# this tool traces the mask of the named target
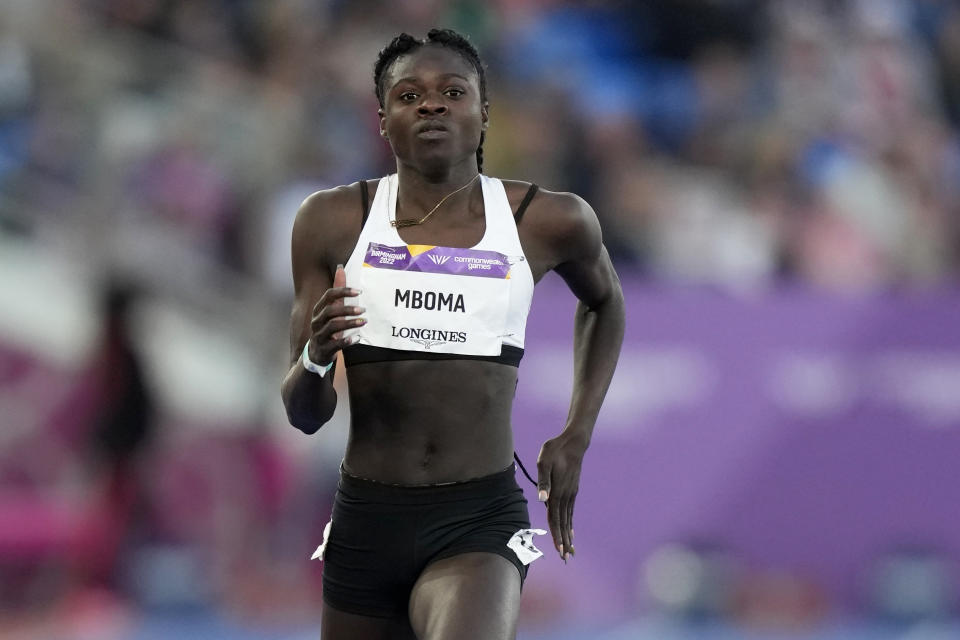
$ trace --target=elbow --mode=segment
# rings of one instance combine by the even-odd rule
[[[332,418],[333,410],[332,410],[321,416],[306,415],[302,412],[299,412],[289,404],[286,404],[286,415],[289,423],[295,428],[307,435],[311,435],[315,433]]]
[[[598,314],[613,318],[625,319],[625,299],[621,288],[618,282],[618,286],[611,287],[602,298],[588,303],[580,300],[581,309],[585,312]]]
[[[607,300],[607,307],[611,310],[611,314],[619,318],[621,322],[625,322],[625,307],[626,307],[624,295],[619,280],[616,280],[612,286],[610,294]]]
[[[281,394],[288,422],[295,428],[309,436],[315,433],[332,418],[335,408],[335,402],[320,412],[316,407],[306,407],[292,397],[290,386],[285,382],[281,389]]]
[[[306,420],[295,415],[288,411],[287,416],[288,420],[292,426],[307,435],[313,435],[327,422],[325,421]]]
[[[615,293],[615,303],[618,315],[624,323],[625,322],[626,312],[626,305],[625,300],[622,289],[618,286]]]

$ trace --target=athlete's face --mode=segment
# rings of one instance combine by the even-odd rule
[[[388,70],[384,80],[384,107],[380,111],[381,132],[390,143],[396,156],[402,161],[434,169],[459,162],[474,156],[479,144],[481,132],[487,127],[487,106],[481,99],[478,76],[473,66],[456,52],[440,46],[426,45],[409,54],[397,58]]]

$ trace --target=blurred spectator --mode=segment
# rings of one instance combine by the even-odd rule
[[[99,381],[99,401],[90,438],[91,461],[94,468],[107,470],[111,474],[127,475],[152,438],[154,404],[145,372],[131,335],[130,320],[131,307],[136,301],[136,292],[130,285],[114,283],[105,291],[103,304],[104,322],[103,340],[94,362],[94,375]]]
[[[84,582],[116,586],[119,558],[136,525],[145,516],[143,469],[144,456],[154,435],[154,399],[141,360],[134,345],[130,328],[130,310],[136,299],[136,291],[128,284],[112,283],[105,292],[103,301],[104,327],[102,342],[94,357],[91,375],[95,381],[93,421],[87,437],[87,467],[93,494],[91,502],[93,513],[87,516],[88,528],[81,543],[81,570]]]

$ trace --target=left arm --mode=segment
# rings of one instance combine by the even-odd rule
[[[593,209],[580,198],[567,194],[554,194],[551,199],[558,200],[554,209],[552,243],[558,257],[554,269],[565,281],[578,299],[574,330],[574,376],[571,403],[564,428],[558,436],[545,442],[538,458],[539,498],[547,503],[549,525],[555,546],[565,561],[568,553],[573,554],[573,513],[583,457],[590,442],[597,417],[617,364],[625,327],[624,300],[619,280],[602,241],[600,227]]]
[[[624,301],[620,283],[605,248],[601,246],[602,254],[593,265],[578,274],[565,268],[557,270],[570,286],[579,299],[575,315],[574,338],[574,377],[571,404],[565,428],[562,433],[584,442],[584,449],[589,443],[598,414],[616,367],[622,342],[625,325]],[[595,281],[581,289],[575,278],[579,275],[585,275]]]

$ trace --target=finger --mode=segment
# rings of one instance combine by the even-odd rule
[[[571,506],[572,498],[568,497],[562,501],[560,508],[560,515],[562,520],[561,533],[564,549],[563,555],[565,560],[567,554],[573,555],[574,547],[571,532]]]
[[[317,317],[326,310],[330,313],[336,312],[339,308],[343,307],[342,299],[348,297],[355,297],[360,294],[360,290],[348,287],[341,287],[328,289],[315,304],[312,311],[312,317]]]
[[[538,477],[538,500],[542,502],[547,502],[550,496],[551,485],[550,478],[551,466],[543,461],[543,453],[541,449],[541,454],[537,461]]]
[[[340,290],[349,290],[346,286],[346,281],[345,270],[342,264],[338,264],[337,268],[336,268],[332,285],[332,288]],[[334,301],[330,303],[329,308],[331,312],[339,311],[345,308],[342,297],[338,297]],[[333,336],[338,339],[342,338],[342,333],[334,333]]]
[[[337,352],[343,348],[359,341],[360,336],[356,334],[349,336],[343,336],[346,329],[357,328],[366,324],[367,320],[363,318],[350,318],[338,317],[326,323],[322,329],[315,334],[315,340],[323,362],[329,362],[335,359]]]
[[[343,298],[348,297],[355,297],[361,294],[359,290],[346,286],[346,279],[345,270],[342,264],[338,264],[334,274],[332,285],[323,295],[315,305],[313,311],[313,316],[316,317],[322,312],[325,307],[341,308]]]
[[[314,312],[311,318],[311,322],[320,324],[324,323],[332,318],[340,316],[354,316],[362,314],[366,311],[365,307],[350,305],[339,304],[333,305],[326,302],[340,294],[332,294],[334,295],[324,297],[315,305]]]
[[[569,522],[568,518],[569,510],[569,492],[564,488],[560,490],[555,490],[555,495],[559,496],[557,508],[557,518],[559,526],[561,549],[561,555],[565,562],[572,545],[569,536]]]
[[[365,325],[367,321],[364,317],[335,317],[327,322],[322,329],[318,332],[317,337],[321,342],[331,339],[338,339],[342,336],[342,332],[347,330]]]
[[[555,493],[548,501],[548,521],[555,548],[556,548],[563,558],[563,543],[562,526],[560,506],[560,501]]]
[[[340,338],[335,341],[336,347],[336,352],[346,347],[356,343],[360,340],[360,336],[355,334],[344,338]]]
[[[573,494],[570,499],[569,503],[568,512],[568,521],[569,533],[571,544],[571,551],[573,554],[574,550],[573,544],[575,541],[574,528],[573,523],[574,509],[576,497],[576,494]]]
[[[325,348],[319,350],[322,355],[316,363],[322,366],[331,363],[335,361],[339,352],[346,347],[356,343],[360,340],[358,335],[353,335],[347,337],[334,339],[328,342]]]
[[[350,336],[332,338],[326,341],[322,346],[316,350],[321,354],[315,361],[317,364],[324,365],[334,361],[340,351],[346,347],[359,342],[360,336],[355,334]]]
[[[339,305],[334,307],[326,307],[318,312],[311,320],[310,325],[311,332],[320,340],[324,332],[324,328],[330,323],[341,319],[347,323],[347,329],[351,326],[350,321],[356,320],[362,314],[366,312],[366,308],[358,306],[349,306]]]

